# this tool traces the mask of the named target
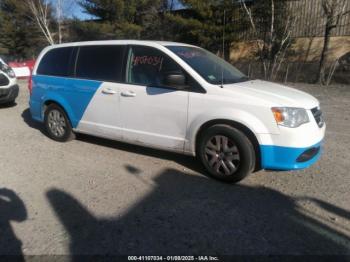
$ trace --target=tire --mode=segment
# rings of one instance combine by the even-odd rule
[[[230,183],[235,183],[240,181],[253,172],[255,165],[256,157],[254,148],[251,142],[244,133],[237,129],[228,125],[219,124],[210,127],[201,134],[197,148],[197,155],[207,171],[213,178]]]
[[[47,107],[45,114],[44,120],[46,131],[49,137],[54,140],[60,142],[66,142],[74,139],[75,137],[71,124],[64,110],[59,106],[55,104],[52,104]]]

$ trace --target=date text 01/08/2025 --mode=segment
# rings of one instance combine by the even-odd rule
[[[213,256],[128,256],[128,261],[219,261],[221,260],[217,257]]]

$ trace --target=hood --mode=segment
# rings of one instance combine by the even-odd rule
[[[244,93],[246,95],[253,96],[259,99],[261,99],[267,102],[271,102],[272,106],[291,107],[296,107],[300,108],[311,109],[317,107],[319,104],[318,100],[310,94],[283,85],[265,81],[259,80],[251,80],[253,81],[248,81],[224,86],[224,89],[233,90],[236,92]]]

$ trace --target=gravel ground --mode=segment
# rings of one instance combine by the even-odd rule
[[[23,254],[28,255],[51,254],[201,254],[350,254],[350,86],[343,86],[324,88],[311,85],[298,85],[297,88],[308,91],[320,99],[327,123],[327,131],[324,154],[317,164],[306,170],[290,172],[269,172],[261,171],[252,175],[237,185],[227,185],[202,176],[203,171],[193,158],[86,136],[78,136],[77,140],[62,144],[51,141],[43,133],[41,127],[30,119],[28,108],[28,94],[25,83],[21,81],[21,91],[16,107],[0,107],[0,254]]]

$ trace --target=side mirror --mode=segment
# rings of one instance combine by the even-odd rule
[[[186,83],[186,79],[185,75],[181,72],[171,72],[165,75],[164,83],[165,85],[170,87],[174,87],[178,89],[186,89],[187,87]]]

